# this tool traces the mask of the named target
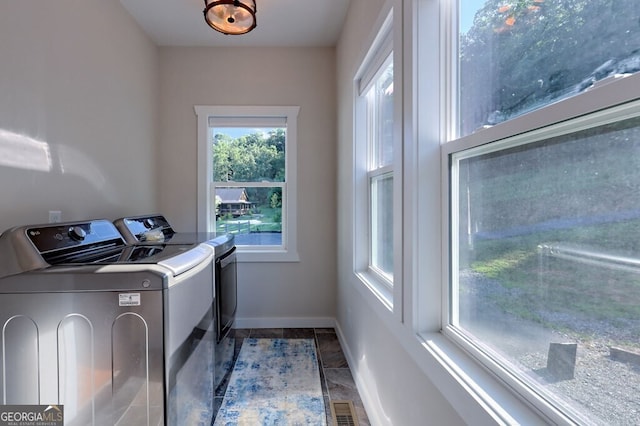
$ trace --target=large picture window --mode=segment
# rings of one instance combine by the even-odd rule
[[[640,385],[640,250],[635,237],[640,229],[640,108],[637,72],[640,68],[640,3],[633,0],[614,2],[606,0],[488,0],[484,1],[459,1],[453,12],[449,46],[454,46],[448,66],[450,87],[446,104],[452,106],[447,119],[442,164],[450,169],[443,193],[448,193],[449,279],[447,285],[443,333],[464,347],[554,423],[572,421],[581,424],[640,424],[640,404],[634,394]]]
[[[199,120],[199,132],[204,133],[200,155],[204,157],[199,174],[202,190],[202,222],[198,224],[210,232],[234,234],[239,253],[240,259],[261,260],[296,260],[295,205],[296,168],[295,164],[297,107],[196,107]]]

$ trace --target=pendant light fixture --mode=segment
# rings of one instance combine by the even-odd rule
[[[216,1],[204,0],[205,4],[204,15],[205,20],[209,26],[222,33],[229,35],[238,35],[247,33],[256,27],[256,5],[255,0],[220,0]]]

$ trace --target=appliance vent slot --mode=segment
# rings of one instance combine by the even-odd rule
[[[357,426],[359,425],[355,411],[352,401],[332,401],[330,404],[333,421],[333,425],[338,426]]]

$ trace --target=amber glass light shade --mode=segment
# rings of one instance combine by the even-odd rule
[[[211,1],[205,0],[204,17],[209,26],[222,33],[232,35],[238,35],[247,33],[256,27],[256,5],[255,0],[225,0]]]

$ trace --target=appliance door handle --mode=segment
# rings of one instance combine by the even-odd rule
[[[236,256],[235,255],[236,248],[234,247],[226,254],[222,257],[220,259],[220,268],[224,268],[235,261]]]

